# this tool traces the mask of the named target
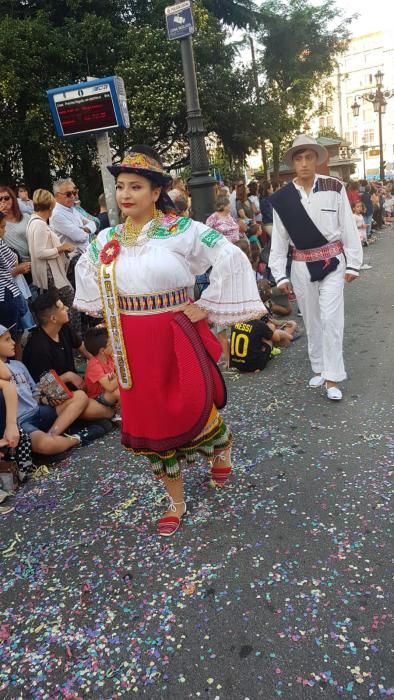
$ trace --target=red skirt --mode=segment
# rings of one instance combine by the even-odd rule
[[[122,420],[122,443],[126,448],[150,450],[154,452],[162,452],[187,445],[202,432],[208,420],[213,405],[220,409],[226,404],[226,391],[223,379],[216,363],[221,354],[221,347],[205,320],[194,324],[181,312],[167,312],[150,315],[121,315],[124,342],[133,385],[129,390],[120,389]]]

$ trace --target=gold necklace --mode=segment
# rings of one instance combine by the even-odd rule
[[[130,217],[127,217],[120,236],[120,243],[126,247],[135,246],[145,224],[137,224],[133,223]],[[151,222],[146,234],[148,238],[152,237],[156,233],[157,229],[161,226],[164,216],[163,212],[155,208],[154,211],[154,217]]]

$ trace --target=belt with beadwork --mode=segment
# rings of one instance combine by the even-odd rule
[[[343,251],[343,243],[339,240],[338,240],[327,243],[326,245],[319,247],[310,249],[300,250],[293,247],[292,254],[292,259],[296,261],[311,262],[324,260],[328,260],[333,257],[342,253]]]
[[[136,295],[123,295],[118,293],[118,309],[121,314],[143,314],[158,313],[170,310],[179,306],[183,305],[188,302],[188,287],[170,290],[150,294]]]

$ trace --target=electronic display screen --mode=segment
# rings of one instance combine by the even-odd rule
[[[112,128],[118,125],[115,113],[112,97],[110,91],[106,91],[90,95],[80,96],[69,100],[63,99],[55,100],[55,104],[60,122],[64,135],[69,135],[83,133]]]

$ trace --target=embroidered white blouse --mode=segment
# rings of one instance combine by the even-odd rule
[[[151,237],[147,236],[151,221],[145,225],[134,246],[128,247],[122,245],[116,261],[116,282],[118,295],[142,295],[193,286],[196,275],[202,274],[211,267],[210,284],[198,301],[198,305],[208,311],[208,320],[215,323],[226,324],[259,317],[266,313],[266,309],[260,298],[253,270],[246,255],[219,233],[203,224],[184,217],[177,219],[166,217],[162,227]],[[76,293],[73,305],[85,313],[98,314],[103,310],[97,281],[100,251],[107,242],[118,235],[122,231],[122,226],[106,229],[99,233],[95,241],[91,243],[76,265]]]
[[[354,220],[345,189],[340,181],[329,176],[317,175],[313,187],[308,196],[303,188],[294,181],[293,183],[300,195],[301,202],[310,217],[325,238],[330,242],[337,240],[342,241],[346,258],[346,272],[358,277],[363,257],[360,239]],[[269,264],[272,273],[279,287],[289,282],[286,274],[286,270],[288,247],[292,241],[277,212],[274,209],[272,240]]]

